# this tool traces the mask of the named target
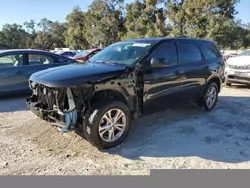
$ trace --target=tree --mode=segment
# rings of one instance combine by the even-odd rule
[[[243,39],[246,34],[247,34],[243,28],[243,26],[236,22],[234,18],[237,13],[235,10],[235,6],[240,0],[166,0],[167,12],[167,17],[172,25],[173,29],[172,36],[182,36],[215,40],[220,46],[224,48],[228,47],[233,48],[247,45],[247,40]]]
[[[29,34],[23,29],[21,25],[15,24],[5,24],[3,27],[2,32],[0,32],[0,43],[2,48],[27,48],[27,43],[26,43],[29,36]]]
[[[59,47],[60,48],[65,47],[65,35],[64,35],[66,31],[66,27],[67,28],[65,23],[55,22],[54,21],[51,25],[51,26],[50,30],[53,43],[52,44],[53,48]]]
[[[33,20],[28,21],[24,22],[23,26],[24,26],[26,30],[29,34],[29,36],[27,40],[27,46],[32,47],[30,48],[35,48],[35,43],[34,43],[36,36],[36,22]]]
[[[36,28],[35,30],[36,24],[37,23],[33,20],[28,21],[24,22],[24,24],[23,24],[27,31],[28,32],[32,34],[35,34],[36,32]]]
[[[65,34],[66,42],[65,40],[66,45],[67,45],[74,49],[83,49],[88,46],[88,43],[86,39],[85,38],[84,31],[85,33],[85,13],[81,11],[82,10],[78,7],[75,7],[71,13],[66,17],[67,22],[66,23],[66,30]]]
[[[161,1],[155,0],[145,0],[143,1],[137,0],[133,3],[127,4],[126,7],[126,19],[125,26],[127,30],[127,34],[126,38],[130,38],[151,37],[161,37],[166,36],[167,28],[166,30],[165,19],[166,19],[163,7],[157,7]]]
[[[117,3],[121,3],[121,1],[110,1],[98,0],[94,0],[92,4],[90,6],[85,16],[86,20],[85,21],[85,36],[89,44],[93,46],[98,46],[102,44],[102,45],[106,46],[110,44],[119,40],[121,35],[124,30],[123,25],[123,21],[122,12],[120,9],[116,8]]]
[[[51,49],[57,47],[63,47],[65,46],[64,43],[65,40],[64,33],[66,30],[66,25],[58,22],[53,22],[45,18],[43,18],[37,25],[39,31],[36,32],[35,42],[35,46],[36,48],[47,49]]]
[[[35,45],[36,47],[44,50],[47,49],[51,49],[53,43],[51,34],[50,29],[51,29],[52,21],[48,20],[47,18],[43,18],[37,25],[39,29],[39,31],[37,33],[35,40]]]
[[[23,25],[13,24],[5,24],[0,33],[0,49],[13,48],[32,48],[51,49],[57,47],[63,47],[67,46],[74,49],[83,49],[92,47],[105,46],[123,39],[147,37],[165,37],[163,36],[177,37],[181,36],[186,37],[202,38],[216,41],[221,48],[228,49],[246,48],[250,46],[250,24],[242,24],[241,20],[236,20],[235,16],[237,13],[235,6],[241,0],[136,0],[133,2],[125,5],[124,0],[94,0],[85,13],[79,7],[75,7],[72,11],[66,18],[66,23],[54,22],[45,18],[38,23],[33,20],[27,21]]]
[[[182,36],[186,35],[185,29],[184,25],[186,24],[186,13],[183,7],[184,1],[185,0],[166,0],[165,5],[167,8],[166,17],[167,15],[167,21],[168,19],[171,24],[172,22],[172,31],[170,35],[170,36],[174,36],[179,37],[177,36]]]

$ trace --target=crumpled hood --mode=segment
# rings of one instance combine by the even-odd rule
[[[232,65],[245,66],[250,65],[250,56],[235,56],[237,57],[232,57],[227,60],[227,64]]]
[[[92,81],[96,81],[107,78],[110,78],[114,76],[117,76],[126,70],[126,67],[121,65],[116,65],[100,63],[85,63],[83,64],[74,64],[63,66],[62,66],[51,68],[37,72],[31,75],[30,80],[37,83],[42,84],[49,87],[67,87],[78,86],[86,83]]]

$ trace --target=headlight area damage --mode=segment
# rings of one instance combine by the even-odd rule
[[[87,116],[89,110],[90,112],[92,104],[99,103],[104,100],[105,100],[114,98],[126,103],[135,118],[142,113],[143,105],[143,99],[142,95],[143,91],[142,77],[137,75],[134,70],[132,73],[124,73],[118,77],[108,78],[93,82],[86,83],[80,86],[54,88],[38,83],[36,83],[30,80],[30,87],[33,91],[32,96],[26,101],[27,107],[30,110],[39,117],[44,120],[48,121],[60,131],[63,132],[67,132],[72,130],[76,128],[76,126],[83,126],[85,121],[88,117]]]

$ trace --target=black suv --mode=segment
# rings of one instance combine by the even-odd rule
[[[131,119],[136,118],[143,114],[149,108],[156,103],[164,106],[168,103],[169,99],[175,99],[179,102],[185,100],[195,100],[200,106],[204,106],[205,110],[210,111],[215,107],[222,84],[224,80],[224,60],[219,50],[213,41],[183,38],[148,38],[123,41],[115,43],[107,47],[99,53],[95,55],[85,63],[77,63],[72,65],[62,66],[41,71],[33,74],[30,78],[29,84],[33,92],[32,96],[27,100],[27,106],[30,110],[41,118],[48,121],[63,132],[75,129],[80,130],[86,139],[99,149],[107,149],[116,146],[122,142],[128,134],[131,126]]]

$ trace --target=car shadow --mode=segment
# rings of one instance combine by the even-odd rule
[[[215,161],[233,163],[245,162],[250,160],[250,104],[250,97],[240,97],[220,96],[218,104],[214,110],[210,112],[206,112],[192,104],[182,105],[175,107],[166,109],[165,111],[160,112],[138,119],[133,122],[133,128],[128,138],[119,147],[104,151],[113,154],[119,155],[122,157],[133,160],[143,160],[143,158],[160,158],[183,157],[190,157],[194,156]]]
[[[27,110],[26,105],[26,98],[28,98],[28,96],[26,95],[14,95],[16,96],[5,97],[0,99],[0,113],[9,112],[21,111],[25,111]]]

